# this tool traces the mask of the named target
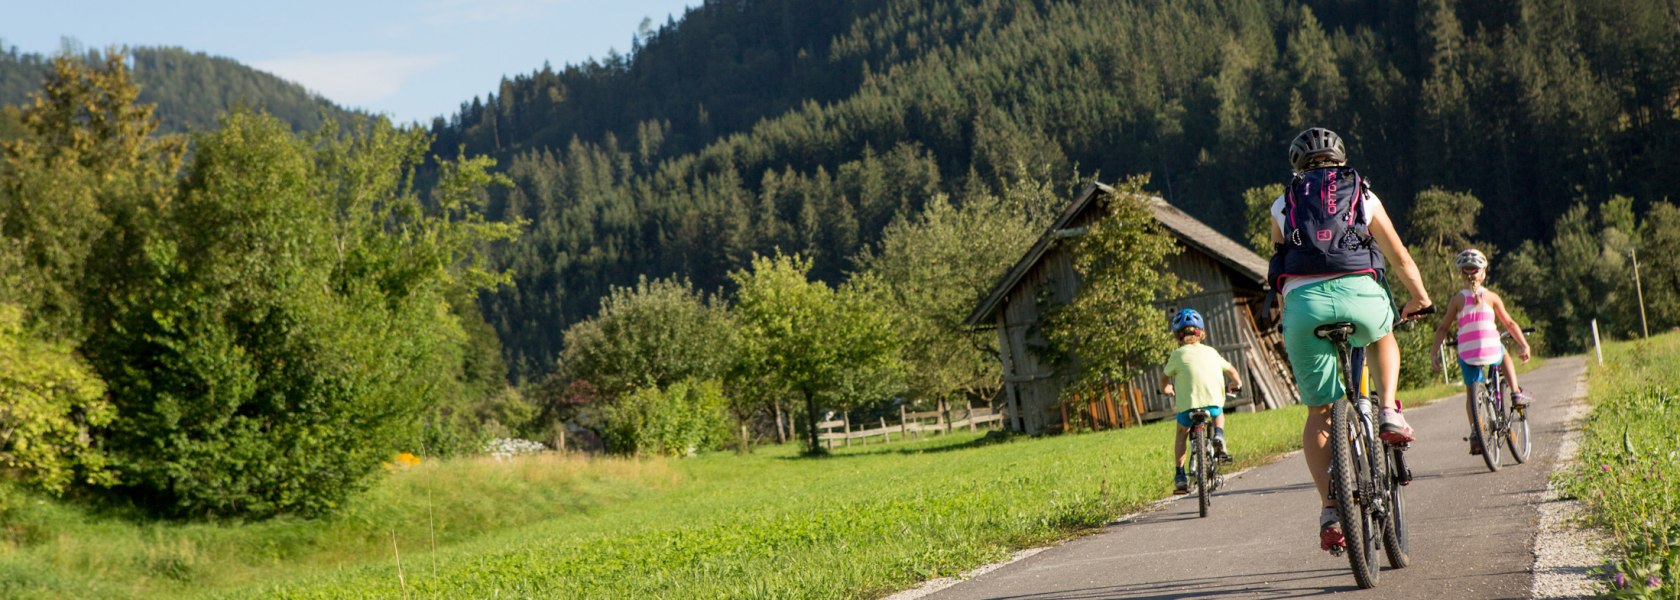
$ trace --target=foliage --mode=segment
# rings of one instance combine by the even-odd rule
[[[1160,302],[1188,294],[1191,286],[1164,269],[1168,258],[1180,251],[1174,239],[1160,227],[1146,203],[1150,200],[1141,194],[1143,179],[1134,179],[1099,198],[1104,212],[1073,247],[1074,266],[1081,278],[1071,303],[1047,310],[1047,337],[1057,355],[1072,358],[1069,391],[1095,388],[1110,380],[1128,380],[1146,365],[1163,363],[1173,343]]]
[[[1593,210],[1581,203],[1558,220],[1553,238],[1548,242],[1528,241],[1501,262],[1506,270],[1504,293],[1530,311],[1555,346],[1565,351],[1579,351],[1592,345],[1591,323],[1595,320],[1603,337],[1633,337],[1641,334],[1639,302],[1631,260],[1634,250],[1639,251],[1641,279],[1654,277],[1655,285],[1643,284],[1645,304],[1659,308],[1649,328],[1658,332],[1680,324],[1671,308],[1677,300],[1671,278],[1660,268],[1672,265],[1674,257],[1661,255],[1663,249],[1674,247],[1672,236],[1656,226],[1674,222],[1674,210],[1660,202],[1641,218],[1632,209],[1632,199],[1617,197]],[[1651,233],[1651,249],[1646,249],[1643,232]]]
[[[1673,433],[1680,425],[1680,336],[1670,333],[1641,341],[1612,344],[1605,349],[1605,364],[1589,367],[1589,398],[1594,408],[1583,429],[1584,433],[1578,463],[1562,479],[1564,491],[1587,504],[1591,521],[1612,535],[1613,562],[1602,585],[1610,597],[1672,597],[1680,588],[1680,461],[1673,446]]]
[[[1673,63],[1677,53],[1668,5],[1650,0],[1619,0],[1611,10],[1590,2],[1525,0],[1490,7],[1456,0],[1422,2],[1117,2],[1069,4],[1006,0],[984,2],[851,0],[814,5],[780,0],[709,4],[644,31],[630,54],[513,77],[435,126],[437,147],[503,155],[519,187],[491,209],[538,222],[534,234],[499,257],[521,272],[519,285],[497,295],[485,308],[524,377],[541,375],[562,351],[556,333],[587,317],[612,286],[632,285],[638,276],[679,274],[704,291],[728,286],[725,274],[779,248],[813,259],[813,276],[833,285],[843,279],[846,259],[879,242],[882,228],[901,213],[908,219],[938,192],[961,199],[1025,173],[1061,172],[1071,164],[1118,179],[1153,172],[1153,192],[1239,240],[1250,220],[1230,204],[1250,189],[1281,182],[1288,136],[1309,125],[1327,125],[1347,138],[1353,164],[1368,173],[1396,219],[1412,213],[1414,199],[1434,188],[1474,196],[1483,206],[1480,243],[1508,248],[1547,237],[1554,223],[1578,199],[1626,195],[1643,207],[1680,186],[1680,171],[1665,168],[1680,150],[1680,114],[1672,106],[1680,72],[1647,66]]]
[[[1436,303],[1444,306],[1451,294],[1464,287],[1455,260],[1457,253],[1469,247],[1475,247],[1490,257],[1490,263],[1497,262],[1498,250],[1487,243],[1472,240],[1477,232],[1476,221],[1482,207],[1481,202],[1472,194],[1451,192],[1437,188],[1432,188],[1419,194],[1408,217],[1409,228],[1404,237],[1432,298]],[[1494,282],[1490,279],[1487,283],[1491,287]]]
[[[480,335],[473,353],[461,322],[475,311],[453,311],[449,301],[510,280],[507,273],[486,267],[481,250],[489,243],[514,237],[520,223],[489,223],[479,215],[484,187],[503,180],[482,157],[440,162],[428,202],[422,203],[410,184],[429,140],[420,132],[396,130],[384,121],[360,123],[343,135],[330,126],[304,139],[274,118],[239,111],[196,140],[190,169],[179,171],[182,142],[153,136],[152,108],[136,104],[137,92],[119,52],[94,67],[62,55],[33,103],[21,114],[30,134],[8,143],[0,195],[7,270],[4,293],[29,307],[34,331],[75,344],[106,385],[112,416],[91,431],[91,444],[103,449],[117,478],[115,491],[137,506],[163,514],[265,516],[288,512],[320,513],[332,510],[377,470],[379,462],[407,444],[425,445],[420,415],[458,413],[485,391],[482,372],[468,373],[494,339]]]
[[[595,318],[575,324],[565,332],[565,349],[560,372],[564,378],[588,381],[604,396],[612,399],[642,388],[663,388],[684,380],[719,380],[734,363],[738,333],[723,303],[695,290],[688,281],[675,279],[649,281],[643,277],[634,287],[615,287],[603,300]]]
[[[690,379],[673,383],[665,387],[644,387],[624,395],[605,409],[605,426],[603,436],[611,451],[634,455],[694,456],[698,451],[715,449],[730,438],[722,384],[714,380],[700,381]]]
[[[23,332],[21,308],[13,304],[0,304],[0,480],[15,480],[50,493],[62,493],[70,484],[109,485],[113,481],[103,452],[93,444],[88,432],[109,422],[113,412],[111,404],[104,399],[104,385],[94,373],[62,344],[42,342],[29,337]],[[0,513],[8,509],[5,493],[0,490]]]
[[[20,116],[28,135],[5,144],[4,168],[0,170],[0,232],[16,246],[24,275],[13,296],[26,306],[30,328],[51,337],[78,341],[85,333],[82,297],[105,293],[107,278],[121,275],[105,268],[136,251],[135,241],[124,230],[138,225],[169,196],[185,145],[178,138],[153,136],[152,108],[134,104],[138,92],[119,53],[112,53],[100,64],[88,66],[64,56],[51,61],[51,76]]]
[[[804,397],[809,453],[818,454],[824,452],[817,440],[818,398],[847,401],[840,393],[847,378],[858,373],[889,377],[902,371],[899,352],[902,344],[885,313],[860,289],[853,287],[837,291],[822,282],[808,279],[812,261],[798,256],[755,257],[751,269],[730,274],[739,287],[734,311],[742,332],[742,365],[737,375],[740,379],[766,381],[775,389],[787,390]]]
[[[888,290],[881,307],[895,312],[894,320],[905,339],[907,391],[911,398],[922,401],[980,396],[996,385],[999,376],[994,333],[971,331],[962,324],[981,299],[1033,242],[1063,200],[1047,182],[1018,181],[1000,195],[985,193],[960,198],[960,204],[945,196],[935,196],[916,216],[902,216],[883,231],[879,249],[867,249],[856,259],[860,271],[877,278]]]
[[[1246,211],[1245,241],[1250,249],[1260,256],[1270,256],[1273,252],[1271,233],[1273,222],[1270,212],[1272,204],[1284,194],[1284,184],[1274,183],[1263,186],[1249,189],[1243,194]]]

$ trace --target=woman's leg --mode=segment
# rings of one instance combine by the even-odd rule
[[[1371,363],[1377,379],[1379,401],[1382,408],[1397,409],[1397,385],[1401,362],[1400,350],[1394,334],[1391,330],[1387,335],[1377,340],[1367,347],[1367,351],[1371,358]]]
[[[1309,407],[1302,438],[1303,451],[1309,470],[1321,499],[1321,506],[1329,507],[1335,505],[1329,496],[1329,475],[1328,471],[1331,460],[1331,452],[1329,446],[1329,434],[1331,427],[1331,405]]]

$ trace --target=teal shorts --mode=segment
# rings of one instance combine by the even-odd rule
[[[1334,345],[1313,335],[1316,326],[1338,322],[1352,322],[1357,326],[1350,339],[1353,347],[1363,347],[1387,335],[1392,329],[1395,318],[1391,299],[1386,289],[1372,277],[1365,275],[1351,275],[1310,284],[1292,290],[1285,300],[1281,325],[1290,365],[1295,375],[1302,403],[1311,407],[1327,405],[1344,395],[1344,388],[1337,363],[1338,359]]]

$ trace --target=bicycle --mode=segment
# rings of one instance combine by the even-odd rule
[[[1207,408],[1198,408],[1190,411],[1190,418],[1193,424],[1188,435],[1187,473],[1194,473],[1193,478],[1190,483],[1198,495],[1199,517],[1207,517],[1211,501],[1211,493],[1223,485],[1223,476],[1219,473],[1220,465],[1232,462],[1232,457],[1221,449],[1216,455],[1213,451],[1208,430],[1212,423],[1212,418]],[[1235,398],[1235,393],[1227,393],[1227,398]]]
[[[1345,394],[1332,405],[1331,432],[1331,497],[1335,500],[1345,543],[1341,551],[1332,548],[1332,555],[1346,554],[1358,585],[1363,590],[1377,585],[1380,571],[1376,556],[1378,548],[1383,550],[1392,569],[1405,568],[1409,563],[1409,536],[1404,517],[1403,488],[1412,480],[1412,473],[1406,465],[1404,452],[1410,444],[1390,444],[1379,437],[1374,400],[1364,385],[1364,349],[1351,347],[1348,337],[1357,329],[1351,321],[1316,326],[1314,336],[1329,341],[1336,347],[1339,369],[1344,378]],[[1434,306],[1427,306],[1401,321],[1434,313]]]
[[[1489,470],[1495,473],[1502,468],[1501,451],[1498,441],[1503,438],[1517,464],[1525,463],[1530,456],[1531,448],[1530,429],[1525,409],[1507,401],[1515,397],[1515,392],[1504,376],[1499,364],[1478,366],[1483,375],[1468,401],[1471,423],[1482,449],[1482,457]],[[1510,332],[1501,332],[1501,343],[1512,338]],[[1456,349],[1457,339],[1450,339],[1445,342]],[[1535,332],[1530,327],[1521,330],[1525,335]]]

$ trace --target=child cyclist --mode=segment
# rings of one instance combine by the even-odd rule
[[[1520,388],[1513,362],[1506,360],[1507,350],[1501,342],[1498,327],[1503,326],[1517,344],[1517,355],[1525,364],[1530,358],[1530,348],[1520,328],[1507,312],[1500,295],[1484,287],[1488,263],[1487,256],[1471,247],[1458,254],[1454,261],[1467,286],[1451,299],[1435,334],[1432,361],[1435,370],[1442,370],[1440,351],[1450,326],[1457,325],[1458,355],[1467,397],[1467,415],[1474,423],[1473,406],[1475,384],[1481,383],[1483,366],[1500,365],[1515,394],[1513,406],[1524,409],[1532,398]],[[1480,436],[1474,431],[1470,437],[1472,456],[1483,453]]]
[[[1185,308],[1175,315],[1171,322],[1171,328],[1180,345],[1169,357],[1160,381],[1164,394],[1175,396],[1178,428],[1174,447],[1175,461],[1174,491],[1178,494],[1188,493],[1188,480],[1185,470],[1186,438],[1193,424],[1189,414],[1195,409],[1206,408],[1214,421],[1212,441],[1215,455],[1224,455],[1227,451],[1224,434],[1223,389],[1240,390],[1240,375],[1215,349],[1201,343],[1206,337],[1204,318],[1196,310]]]
[[[1411,296],[1398,318],[1406,321],[1432,304],[1415,264],[1383,206],[1360,174],[1348,166],[1343,140],[1332,131],[1315,127],[1298,133],[1289,147],[1289,160],[1294,173],[1285,193],[1273,202],[1271,236],[1275,252],[1268,272],[1273,288],[1283,297],[1282,331],[1289,361],[1308,414],[1303,430],[1303,453],[1320,498],[1319,539],[1321,550],[1344,549],[1345,541],[1329,490],[1329,439],[1331,407],[1344,394],[1335,346],[1314,334],[1316,326],[1350,321],[1357,326],[1349,340],[1354,347],[1367,347],[1380,403],[1380,436],[1391,443],[1408,443],[1415,438],[1395,400],[1401,353],[1391,329],[1396,322],[1391,296],[1379,279],[1386,272],[1394,272]]]

